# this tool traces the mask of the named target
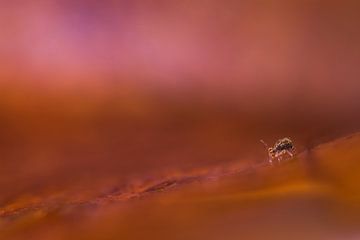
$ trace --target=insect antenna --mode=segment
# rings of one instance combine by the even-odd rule
[[[260,142],[263,143],[263,144],[265,147],[267,151],[269,148],[265,141],[264,142],[261,138]]]
[[[272,166],[272,156],[270,152],[271,150],[271,148],[269,148],[266,142],[261,139],[260,141],[264,146],[265,147],[267,152],[268,152],[269,157],[268,161]]]

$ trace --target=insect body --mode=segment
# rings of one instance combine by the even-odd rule
[[[295,152],[295,148],[292,141],[288,138],[284,138],[279,140],[275,143],[274,147],[268,147],[268,146],[262,139],[261,141],[267,149],[269,157],[269,163],[272,164],[274,159],[275,159],[279,162],[281,162],[281,161],[286,154],[291,158],[294,156]]]

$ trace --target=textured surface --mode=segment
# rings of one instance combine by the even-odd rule
[[[162,179],[143,181],[128,187],[120,188],[96,197],[89,197],[82,193],[76,193],[84,199],[76,201],[70,193],[49,192],[42,197],[36,196],[28,196],[8,204],[1,209],[1,229],[0,236],[5,239],[25,239],[28,235],[38,239],[201,239],[238,239],[239,237],[247,239],[325,239],[350,239],[359,237],[360,196],[359,179],[360,135],[352,135],[316,147],[310,151],[303,152],[291,161],[272,167],[265,164],[249,165],[235,165],[214,169],[207,169],[189,174],[179,173],[175,176],[163,176]]]

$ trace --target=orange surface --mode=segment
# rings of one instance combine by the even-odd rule
[[[119,1],[61,0],[0,1],[0,239],[206,239],[358,239],[358,217],[357,160],[359,156],[359,135],[347,139],[333,140],[360,131],[359,79],[360,75],[359,1],[251,0],[184,0],[180,1],[144,0]],[[301,154],[294,161],[272,168],[261,165],[267,155],[260,138],[270,144],[283,137],[290,137]]]
[[[92,186],[91,190],[99,195],[92,195],[83,191],[73,193],[67,190],[63,192],[52,191],[36,196],[25,196],[14,200],[1,209],[1,237],[5,239],[25,239],[28,235],[38,239],[176,239],[238,239],[239,237],[247,239],[346,239],[359,237],[360,191],[358,184],[359,159],[360,153],[359,149],[360,139],[359,135],[352,135],[332,142],[320,145],[310,151],[303,152],[294,159],[272,167],[266,164],[234,165],[224,168],[210,169],[194,172],[188,176],[182,173],[157,179],[139,181],[121,189],[100,193],[103,188]]]

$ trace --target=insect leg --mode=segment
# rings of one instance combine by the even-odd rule
[[[269,162],[271,166],[273,164],[272,159],[273,161],[273,157],[269,154]]]
[[[276,157],[277,157],[279,163],[281,163],[283,156],[286,152],[283,150],[281,151],[276,153]]]
[[[286,153],[291,157],[295,156],[288,150],[286,150]]]

